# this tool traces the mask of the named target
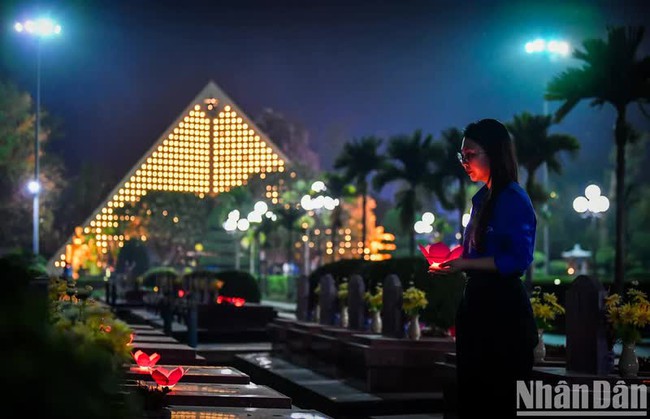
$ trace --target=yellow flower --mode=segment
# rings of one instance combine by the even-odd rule
[[[425,293],[421,290],[412,286],[403,292],[403,304],[402,308],[407,315],[412,316],[417,315],[421,309],[425,309],[428,304]]]
[[[612,326],[618,338],[624,343],[633,343],[638,342],[641,338],[641,330],[650,323],[650,304],[645,293],[636,289],[629,289],[626,294],[626,298],[622,298],[620,294],[612,294],[605,299],[606,318]]]
[[[348,294],[348,283],[346,282],[342,282],[339,286],[337,293],[339,301],[344,304],[347,304]]]
[[[556,295],[552,293],[546,293],[542,292],[540,287],[535,287],[530,299],[534,317],[539,329],[548,330],[551,328],[553,322],[557,316],[565,313],[565,309],[558,303]]]
[[[364,299],[368,305],[369,310],[377,312],[382,310],[383,304],[383,290],[381,287],[377,287],[377,291],[375,294],[371,294],[368,290],[364,295]]]

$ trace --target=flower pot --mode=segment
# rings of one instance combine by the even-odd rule
[[[320,323],[320,310],[321,312],[320,304],[317,304],[314,311],[314,322],[316,323]]]
[[[534,349],[534,361],[535,363],[539,363],[543,362],[546,354],[546,349],[545,344],[543,338],[544,334],[544,330],[542,329],[538,329],[538,343]]]
[[[619,360],[618,366],[621,377],[636,377],[639,370],[639,364],[637,356],[635,352],[636,343],[624,343],[623,345],[621,354]]]
[[[378,333],[379,335],[382,331],[382,322],[381,315],[379,311],[374,311],[372,312],[371,323],[371,331],[374,333]]]
[[[348,306],[342,306],[340,310],[340,326],[344,328],[347,328],[349,324]]]
[[[419,340],[421,336],[421,333],[419,321],[419,315],[416,315],[411,317],[408,325],[407,332],[409,339],[414,340]]]

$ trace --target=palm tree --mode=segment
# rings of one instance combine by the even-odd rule
[[[343,177],[347,182],[354,182],[358,187],[359,192],[362,194],[362,235],[363,251],[362,255],[365,255],[366,243],[366,212],[368,188],[368,176],[379,169],[385,160],[385,158],[379,154],[378,149],[383,140],[373,136],[369,136],[354,140],[345,144],[341,153],[336,159],[334,163],[334,169],[344,170]]]
[[[410,234],[409,250],[412,257],[414,255],[415,245],[415,232],[413,228],[417,210],[421,209],[420,198],[422,194],[432,192],[432,187],[430,182],[433,169],[433,139],[430,134],[423,138],[421,130],[416,130],[411,136],[403,135],[394,136],[389,141],[387,152],[388,156],[392,161],[383,165],[373,180],[373,186],[379,190],[389,183],[397,181],[402,183],[403,187],[396,195],[396,205],[399,211],[401,227]]]
[[[550,171],[560,174],[562,168],[559,158],[561,153],[568,153],[571,157],[575,157],[580,147],[579,141],[575,137],[565,134],[549,134],[548,131],[552,123],[552,115],[533,115],[527,112],[514,116],[513,122],[506,124],[514,139],[518,163],[526,170],[527,176],[525,188],[537,213],[540,208],[548,199],[548,192],[539,183],[535,182],[536,172],[545,162]],[[528,290],[532,291],[533,265],[526,270],[525,283]],[[548,255],[545,255],[545,260],[548,261]]]
[[[537,170],[545,163],[550,171],[560,174],[562,168],[559,158],[561,153],[568,153],[571,157],[575,157],[580,147],[578,140],[573,136],[566,134],[549,134],[548,131],[553,122],[551,115],[535,115],[525,112],[514,116],[513,122],[506,124],[514,139],[518,163],[526,170],[527,176],[525,187],[536,210],[548,200],[548,191],[543,190],[542,186],[535,182]]]
[[[458,160],[457,155],[461,148],[463,134],[461,130],[457,128],[450,128],[442,132],[442,141],[433,143],[433,157],[435,164],[435,169],[432,175],[431,185],[443,208],[450,210],[454,209],[458,211],[458,223],[461,236],[460,241],[462,244],[464,231],[462,225],[462,219],[466,209],[467,203],[467,189],[469,183],[469,179],[464,169]]]
[[[616,159],[616,235],[614,292],[621,292],[623,288],[625,248],[624,244],[625,218],[625,148],[628,139],[626,117],[626,110],[628,105],[635,102],[640,105],[650,99],[650,55],[638,60],[637,55],[644,33],[644,27],[610,27],[607,31],[607,40],[589,39],[582,42],[583,49],[574,50],[573,57],[586,63],[580,68],[570,68],[554,78],[548,83],[545,99],[555,101],[564,101],[554,116],[556,121],[561,121],[582,99],[591,99],[591,105],[601,107],[606,103],[611,104],[617,112],[615,127]]]

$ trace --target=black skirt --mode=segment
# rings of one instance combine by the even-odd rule
[[[516,417],[516,380],[530,380],[533,364],[533,351],[538,339],[530,301],[520,278],[514,276],[506,277],[497,273],[483,272],[468,272],[466,286],[457,312],[456,325],[456,350],[459,416],[464,418],[476,413],[477,408],[486,413],[494,413],[498,417]]]

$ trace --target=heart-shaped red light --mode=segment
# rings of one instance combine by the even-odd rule
[[[450,248],[445,244],[441,242],[436,243],[425,246],[418,244],[421,251],[430,265],[437,265],[458,258],[462,256],[463,248],[459,244]]]
[[[153,353],[152,355],[148,355],[141,350],[137,350],[135,353],[131,353],[137,365],[142,368],[151,368],[159,361],[160,357],[159,353]]]
[[[171,388],[178,382],[187,371],[180,366],[170,371],[169,371],[162,367],[158,367],[151,372],[151,376],[158,385]]]

